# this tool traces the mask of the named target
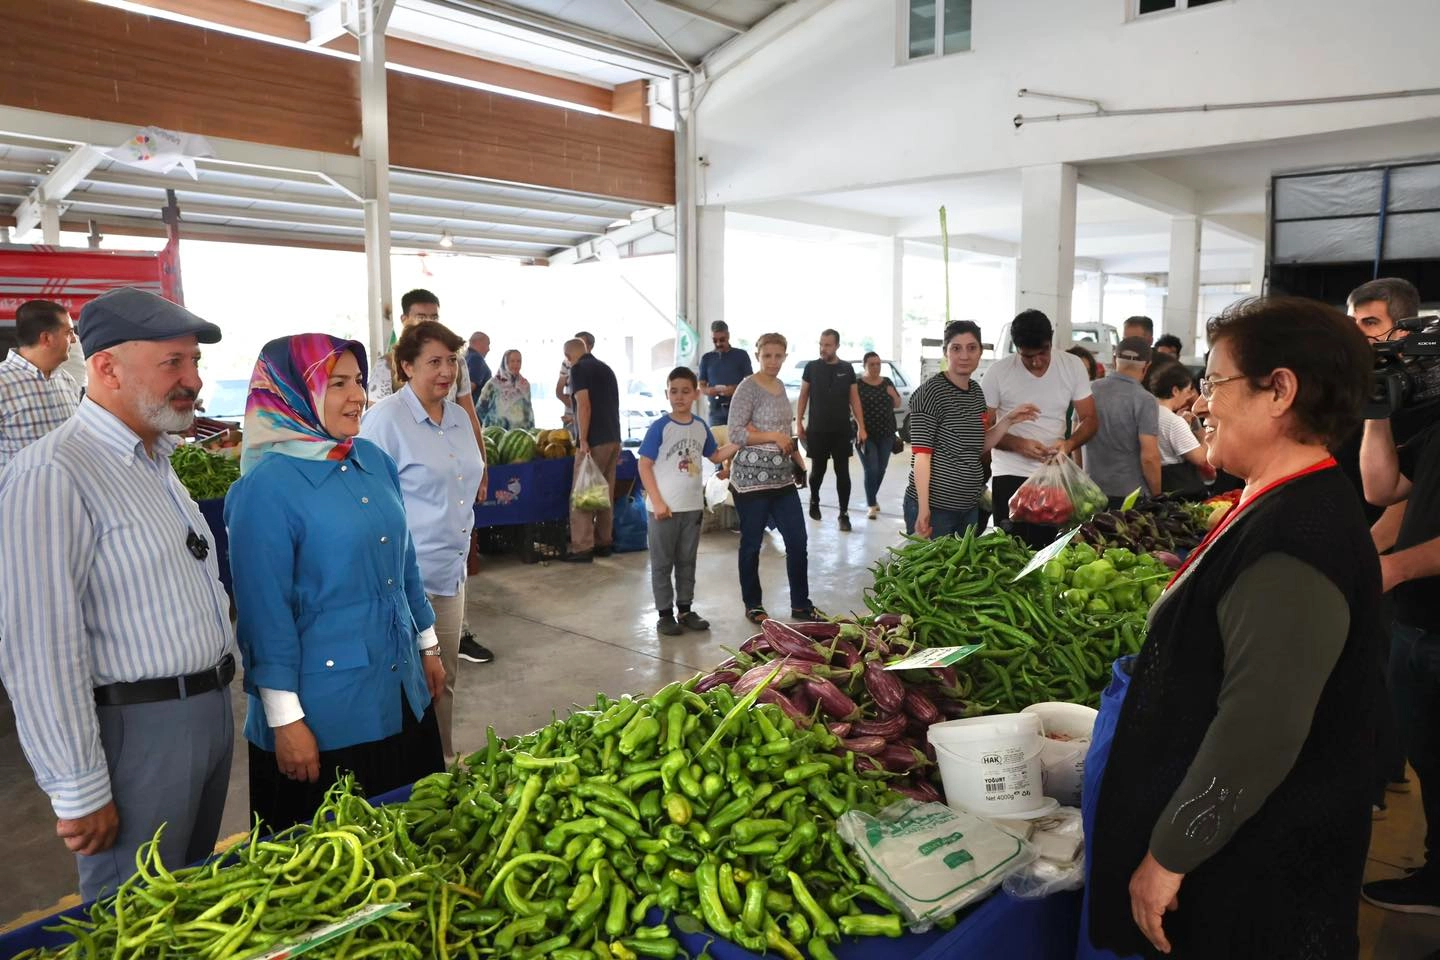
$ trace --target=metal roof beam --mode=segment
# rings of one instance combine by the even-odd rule
[[[671,9],[738,34],[746,33],[748,26],[709,11],[698,9],[676,0],[649,0],[651,2]]]
[[[310,194],[286,193],[258,188],[188,181],[180,181],[160,176],[103,171],[94,173],[88,179],[91,183],[129,186],[160,190],[170,189],[183,196],[191,195],[202,200],[206,196],[253,200],[258,202],[279,203],[333,210],[358,211],[360,206],[347,200]],[[392,215],[521,227],[569,234],[599,235],[603,228],[564,223],[532,217],[487,214],[440,210],[406,204],[391,204]]]
[[[79,144],[69,151],[47,174],[15,211],[15,235],[22,236],[41,224],[47,206],[58,204],[85,178],[104,157],[99,151],[85,144]]]

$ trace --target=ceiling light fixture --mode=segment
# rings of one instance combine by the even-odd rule
[[[454,243],[453,238],[448,230],[442,232],[442,234],[438,242],[440,246],[447,249],[452,247]]]

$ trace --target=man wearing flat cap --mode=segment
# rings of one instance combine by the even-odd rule
[[[77,330],[88,364],[88,392],[72,418],[17,454],[0,480],[0,668],[27,760],[57,815],[57,834],[76,855],[82,896],[87,900],[110,893],[134,872],[135,851],[164,823],[160,857],[172,869],[210,854],[218,835],[230,774],[233,723],[228,685],[234,674],[233,633],[206,522],[171,468],[172,434],[190,427],[199,390],[199,344],[219,341],[220,329],[159,296],[130,287],[103,294],[82,309]]]
[[[1136,489],[1143,496],[1158,496],[1161,492],[1162,463],[1158,443],[1158,408],[1153,396],[1142,384],[1152,357],[1152,349],[1144,337],[1136,336],[1122,339],[1115,349],[1112,373],[1091,385],[1100,427],[1084,449],[1084,469],[1106,495],[1113,507],[1118,507]]]

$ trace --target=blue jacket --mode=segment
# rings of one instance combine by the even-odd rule
[[[272,752],[276,747],[258,692],[260,688],[298,692],[307,723],[322,751],[383,739],[402,731],[401,689],[418,719],[430,702],[417,649],[417,634],[435,623],[416,560],[394,462],[374,444],[358,438],[345,461],[308,461],[272,453],[232,486],[226,498],[225,515],[237,612],[237,637],[244,664],[244,686],[250,697],[244,735],[258,747]]]

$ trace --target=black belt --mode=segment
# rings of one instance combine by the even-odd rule
[[[235,662],[232,655],[227,654],[217,665],[206,670],[185,676],[108,684],[94,689],[95,703],[104,706],[119,706],[183,699],[226,688],[235,676]]]

